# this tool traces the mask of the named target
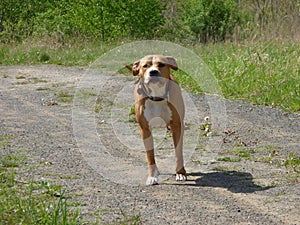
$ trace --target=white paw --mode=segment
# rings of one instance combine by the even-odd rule
[[[146,182],[146,185],[153,185],[158,184],[158,177],[160,173],[159,172],[156,166],[157,165],[153,165],[149,166],[149,175]]]
[[[176,181],[186,181],[187,179],[187,177],[185,175],[181,174],[176,174]]]
[[[150,177],[150,176],[147,178],[146,185],[153,185],[158,184],[158,177]]]

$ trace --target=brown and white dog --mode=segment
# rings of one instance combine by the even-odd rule
[[[176,181],[182,181],[186,180],[186,173],[183,160],[183,140],[184,126],[183,122],[184,116],[184,104],[181,90],[173,75],[171,74],[170,69],[178,70],[178,67],[176,61],[173,57],[158,55],[148,55],[138,61],[134,62],[133,68],[127,65],[125,66],[131,70],[134,76],[139,76],[139,80],[136,85],[134,92],[136,119],[139,125],[141,136],[145,147],[148,164],[148,176],[146,184],[149,185],[157,184],[159,173],[155,160],[154,147],[152,132],[152,128],[157,127],[170,127],[172,134],[176,158]]]

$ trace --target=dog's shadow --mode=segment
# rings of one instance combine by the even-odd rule
[[[234,193],[252,193],[258,191],[262,191],[267,190],[275,186],[262,186],[255,183],[251,174],[246,172],[228,171],[219,171],[221,172],[200,173],[202,172],[192,173],[188,174],[188,181],[194,181],[194,183],[187,182],[185,185],[201,187],[217,187],[224,188]],[[197,177],[197,178],[193,180],[193,177]]]

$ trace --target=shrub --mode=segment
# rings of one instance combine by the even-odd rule
[[[210,40],[217,41],[224,41],[227,34],[232,34],[234,28],[241,20],[241,16],[239,11],[235,0],[188,0],[182,5],[185,9],[184,19],[190,30],[194,33],[196,37],[199,42],[206,42]]]
[[[113,1],[107,0],[76,0],[72,1],[66,0],[52,0],[51,3],[46,0],[14,0],[13,2],[9,0],[1,0],[5,3],[0,5],[0,37],[3,42],[8,42],[11,40],[15,40],[19,41],[33,35],[40,37],[46,35],[56,37],[56,41],[63,42],[67,38],[80,36],[94,38],[100,38],[103,40],[127,38],[154,38],[158,28],[163,24],[164,20],[162,13],[164,6],[161,0],[117,0]]]

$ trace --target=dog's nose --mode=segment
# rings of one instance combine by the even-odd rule
[[[155,69],[152,70],[149,72],[150,76],[158,76],[159,75],[159,71],[157,70],[153,70]]]

